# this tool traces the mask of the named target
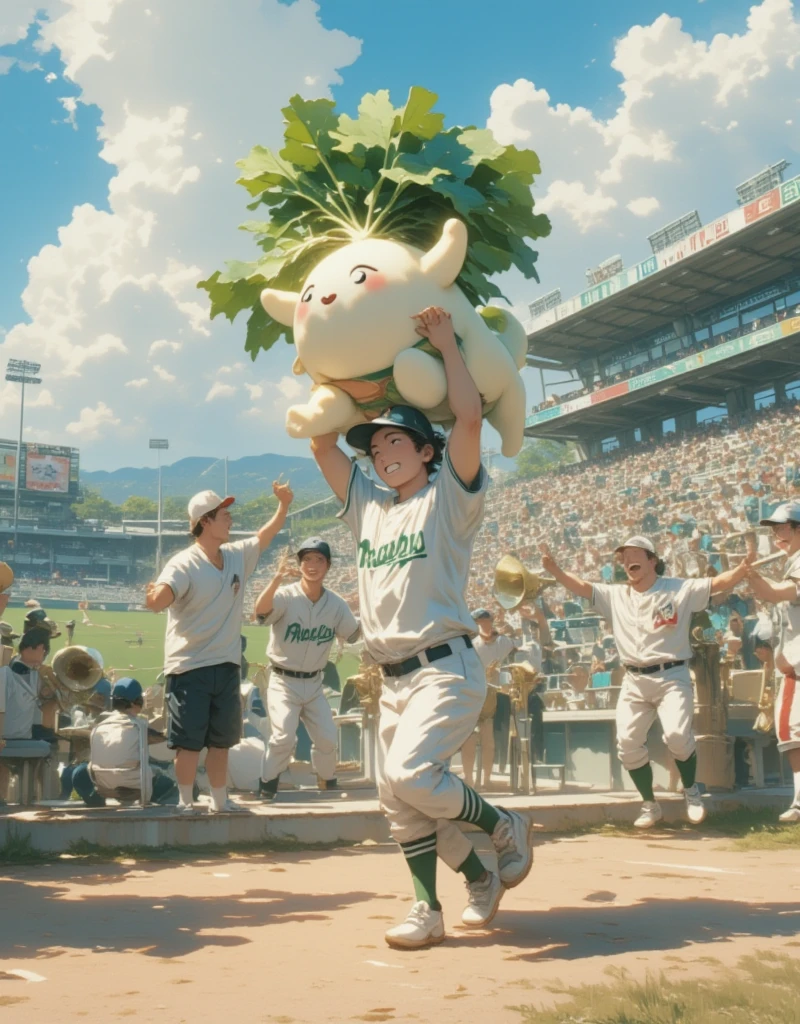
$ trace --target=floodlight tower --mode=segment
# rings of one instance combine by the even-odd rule
[[[23,436],[25,389],[26,385],[42,384],[42,380],[37,375],[41,369],[41,364],[22,360],[9,359],[4,380],[21,384],[20,415],[20,420],[15,472],[14,507],[13,561],[15,570],[17,566],[17,557],[19,506],[19,500],[21,481],[21,456]]]
[[[162,479],[161,450],[169,450],[169,441],[166,439],[150,439],[149,444],[150,449],[157,450],[158,468],[158,490],[157,513],[157,542],[156,565],[156,575],[160,574],[162,559]]]

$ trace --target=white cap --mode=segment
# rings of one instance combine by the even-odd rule
[[[652,542],[647,538],[643,536],[633,536],[617,547],[614,551],[619,552],[628,547],[639,548],[644,550],[654,555],[657,553]]]
[[[191,527],[194,528],[202,517],[217,509],[228,507],[236,500],[232,497],[223,498],[211,490],[205,490],[193,496],[188,503],[188,513]]]
[[[796,501],[789,501],[779,505],[774,510],[769,517],[760,520],[760,525],[781,525],[787,523],[796,523],[800,524],[800,502]]]

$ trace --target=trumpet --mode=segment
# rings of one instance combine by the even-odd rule
[[[548,587],[556,584],[557,580],[533,573],[526,569],[520,561],[511,555],[504,555],[495,567],[493,593],[499,604],[507,611],[513,611],[526,600],[535,599]]]

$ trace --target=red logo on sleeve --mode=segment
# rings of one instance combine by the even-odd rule
[[[653,629],[656,630],[663,628],[675,627],[678,622],[678,614],[677,609],[671,600],[656,609],[654,613],[653,625]]]

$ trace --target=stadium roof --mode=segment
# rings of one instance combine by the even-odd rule
[[[669,419],[683,412],[719,405],[725,401],[725,392],[741,387],[770,387],[779,382],[800,379],[800,317],[794,317],[742,336],[728,340],[710,349],[677,359],[673,363],[650,370],[600,390],[547,408],[528,417],[525,433],[531,436],[567,440],[609,437],[617,431],[647,422]]]
[[[785,183],[746,206],[734,210],[689,237],[552,309],[527,324],[529,346],[528,365],[573,370],[580,361],[603,354],[640,338],[643,334],[672,326],[675,320],[739,297],[781,277],[800,271],[800,176]]]

